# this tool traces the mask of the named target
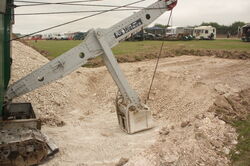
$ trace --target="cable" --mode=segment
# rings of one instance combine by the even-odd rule
[[[61,14],[65,14],[80,13],[88,13],[103,12],[108,10],[92,10],[90,11],[74,11],[58,12],[52,12],[36,13],[25,13],[13,14],[16,16],[26,16],[41,15],[48,15]],[[116,11],[128,11],[133,10],[131,11],[138,10],[140,9],[119,9],[117,10],[113,10]]]
[[[82,0],[80,1],[70,1],[56,2],[57,3],[79,3],[84,2],[99,1],[103,1],[101,0]],[[43,3],[41,4],[46,3],[48,2],[43,2],[33,1],[29,1],[15,0],[15,2],[24,3],[29,3],[40,4]]]
[[[42,2],[26,1],[15,1],[18,2],[27,2],[34,3],[36,4],[22,5],[16,5],[16,7],[25,7],[32,6],[49,5],[64,5],[77,6],[94,7],[120,7],[116,5],[111,5],[95,4],[75,4],[73,3],[82,2],[86,2],[99,1],[103,1],[101,0],[86,0],[84,1],[78,1],[62,2],[55,3],[47,2]],[[133,6],[126,6],[126,8],[143,9],[143,7]]]
[[[74,6],[78,6],[93,7],[110,7],[108,8],[113,7],[120,7],[116,5],[106,5],[98,4],[100,5],[96,4],[78,4],[62,3],[57,4],[55,3],[45,3],[47,4],[43,3],[45,4],[30,5],[16,5],[16,7],[23,7],[34,6],[49,5],[59,5]],[[128,7],[131,8],[141,9],[143,7],[131,6],[126,6],[127,9]]]
[[[56,3],[46,2],[31,2],[36,4],[19,5],[16,6],[19,7],[25,7],[34,6],[49,5],[60,5],[75,6],[81,6],[96,7],[118,7],[120,6],[112,5],[108,5],[98,4],[100,5],[96,4],[74,4],[78,1],[73,1],[69,2],[60,2]],[[100,1],[102,0],[85,0],[85,2]],[[129,8],[138,8],[140,9],[141,7],[132,6]],[[82,0],[81,2],[83,2]]]
[[[10,41],[16,40],[26,37],[39,33],[53,29],[63,26],[65,26],[65,25],[80,21],[88,18],[96,16],[101,14],[106,13],[110,11],[111,11],[121,8],[131,5],[139,3],[144,1],[146,0],[141,0],[131,3],[121,6],[115,8],[102,12],[97,13],[83,17],[77,19],[64,23],[57,25],[44,29],[28,34],[17,38],[11,39]]]
[[[49,12],[33,13],[18,13],[13,15],[18,16],[26,16],[41,15],[48,15],[63,14],[81,13],[86,13],[101,12],[108,11],[106,10],[90,10],[88,11],[74,11],[58,12]],[[140,9],[116,9],[118,10],[113,10],[113,12],[116,11],[135,11]],[[149,10],[164,9],[166,8],[143,8],[141,9]]]
[[[31,4],[22,5],[18,5],[18,7],[23,6],[35,6],[46,5],[50,5],[65,4],[70,4],[79,3],[90,2],[103,1],[101,0],[88,0],[74,1],[58,2],[56,3],[46,2],[30,1],[21,1],[18,0],[14,2],[21,3],[29,3]]]
[[[155,77],[158,67],[160,58],[162,53],[163,47],[165,42],[163,40],[162,42],[159,54],[157,58],[157,60],[153,75],[150,86],[147,97],[146,101],[145,99],[145,103],[146,105],[148,100],[149,100],[151,89],[152,91],[152,88]],[[170,15],[168,21],[167,28],[169,26],[171,17],[172,17],[172,14],[173,8],[170,13]]]

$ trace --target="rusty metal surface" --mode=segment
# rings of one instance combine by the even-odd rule
[[[4,120],[0,120],[0,166],[29,166],[37,164],[44,161],[49,155],[53,155],[54,153],[58,152],[58,148],[51,139],[50,139],[40,131],[41,127],[41,121],[36,118],[34,111],[30,103],[11,103],[5,107],[5,113]]]

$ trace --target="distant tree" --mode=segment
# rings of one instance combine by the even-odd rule
[[[234,35],[238,34],[238,28],[243,26],[247,23],[239,21],[238,21],[236,22],[234,22],[230,27],[230,32],[233,36]]]
[[[217,29],[218,29],[222,26],[215,22],[206,23],[204,22],[200,25],[203,26],[212,26],[216,28]]]
[[[161,24],[155,24],[154,27],[165,28],[168,26]]]
[[[221,26],[217,29],[217,33],[220,34],[228,34],[228,33],[230,30],[230,26],[223,25],[219,25]]]

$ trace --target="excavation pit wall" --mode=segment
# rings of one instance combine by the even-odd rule
[[[117,92],[117,88],[105,67],[91,68],[81,68],[62,79],[16,99],[16,101],[30,101],[44,124],[43,131],[56,142],[60,149],[55,158],[43,164],[50,166],[84,165],[91,166],[116,166],[121,158],[129,158],[122,165],[130,166],[190,165],[230,165],[229,152],[237,145],[237,135],[235,129],[225,122],[218,113],[212,108],[220,96],[228,97],[250,87],[250,62],[246,60],[225,59],[206,56],[181,56],[161,59],[152,92],[148,104],[152,111],[155,121],[155,127],[150,130],[133,135],[128,135],[122,132],[119,128],[116,116],[114,103]],[[13,42],[13,63],[12,82],[24,76],[40,66],[48,62],[48,60],[31,48],[19,42]],[[144,101],[146,97],[156,60],[149,60],[140,62],[120,64],[122,69],[133,87]]]
[[[186,55],[197,56],[206,56],[219,58],[232,59],[240,59],[245,60],[250,59],[250,52],[248,51],[227,50],[216,50],[196,49],[167,49],[167,52],[165,49],[162,53],[160,57],[163,58],[173,57]],[[119,63],[133,62],[137,62],[146,60],[150,60],[158,58],[159,54],[159,50],[152,53],[142,53],[135,55],[122,55],[116,56]],[[84,66],[89,67],[99,67],[104,65],[104,63],[101,58],[95,58],[89,62]],[[46,54],[42,53],[45,51],[40,52],[46,56]]]

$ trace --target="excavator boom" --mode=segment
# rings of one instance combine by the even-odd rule
[[[128,38],[133,34],[141,30],[142,28],[147,26],[157,19],[160,16],[167,11],[172,10],[174,4],[176,4],[177,0],[160,0],[145,8],[140,11],[135,13],[131,16],[107,29],[99,29],[95,30],[93,29],[88,32],[87,36],[83,42],[77,46],[68,51],[26,76],[9,86],[6,95],[6,99],[10,100],[17,97],[34,90],[42,86],[62,78],[87,63],[89,59],[92,59],[96,57],[104,54],[104,49],[100,43],[100,39],[107,44],[110,49],[117,45],[120,42]],[[129,92],[120,86],[118,86],[122,94],[130,97]],[[126,82],[125,80],[120,82]],[[132,100],[132,97],[129,98]]]

